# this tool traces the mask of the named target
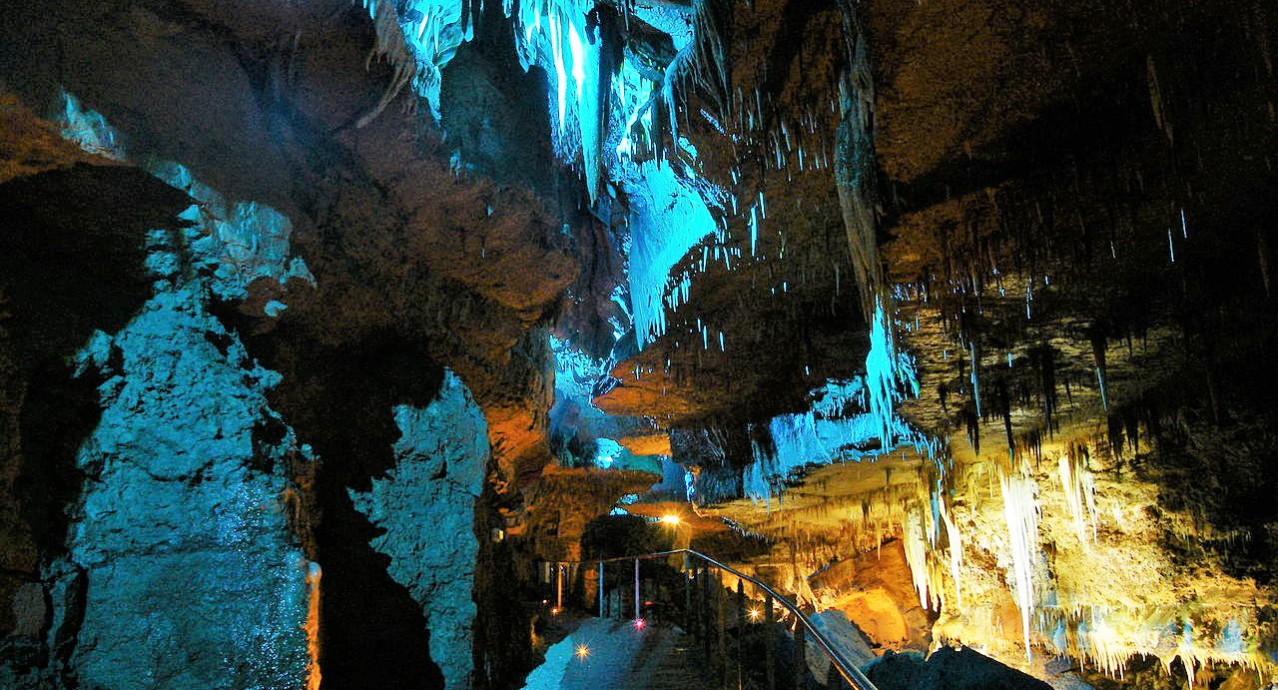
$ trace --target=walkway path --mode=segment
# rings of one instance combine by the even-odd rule
[[[566,638],[547,650],[545,662],[529,675],[524,690],[711,690],[694,660],[692,639],[673,626],[651,626],[637,631],[630,621],[605,619],[587,619]]]

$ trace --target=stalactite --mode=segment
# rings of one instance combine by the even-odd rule
[[[839,81],[840,105],[842,120],[836,132],[835,178],[856,281],[860,289],[863,312],[871,315],[878,306],[888,299],[877,240],[877,224],[874,217],[874,165],[872,119],[874,95],[865,42],[854,4],[849,0],[840,0],[846,49],[844,71]]]
[[[919,597],[921,606],[925,609],[939,611],[941,606],[940,591],[934,586],[935,579],[932,574],[927,540],[921,511],[913,510],[908,515],[902,527],[906,560],[909,566],[915,589]]]
[[[1049,435],[1055,430],[1055,415],[1057,407],[1056,380],[1056,350],[1049,345],[1044,345],[1031,351],[1031,359],[1039,375],[1039,392],[1045,427]]]
[[[975,340],[969,339],[970,363],[970,379],[972,395],[976,411],[977,418],[983,418],[982,409],[982,398],[981,394],[979,373],[980,365],[980,358],[977,344]]]
[[[948,552],[950,564],[950,574],[955,593],[954,608],[959,610],[963,608],[961,571],[963,562],[963,554],[961,536],[957,527],[950,514],[947,503],[942,494],[938,498],[940,509],[940,516],[945,528],[948,541]]]
[[[866,359],[865,387],[867,395],[869,413],[878,421],[880,438],[884,449],[893,446],[894,404],[897,396],[896,387],[899,376],[899,367],[891,340],[889,317],[881,301],[876,301],[871,327],[870,338],[871,347]]]
[[[1107,378],[1107,355],[1108,337],[1099,326],[1094,326],[1090,335],[1094,360],[1095,364],[1098,389],[1100,393],[1103,410],[1107,411],[1109,407],[1108,385]]]
[[[1009,547],[1012,563],[1013,593],[1021,613],[1025,650],[1027,661],[1032,661],[1031,639],[1032,621],[1035,605],[1034,574],[1038,551],[1038,530],[1039,510],[1036,499],[1037,484],[1032,477],[1022,471],[1014,474],[1000,476]]]
[[[388,0],[361,0],[375,24],[376,40],[365,61],[365,68],[369,69],[375,57],[382,57],[390,63],[394,71],[392,79],[374,108],[360,117],[356,124],[357,128],[363,128],[369,124],[400,94],[404,87],[412,82],[418,71],[418,63],[409,50],[394,7]]]
[[[1085,452],[1071,447],[1058,458],[1058,471],[1067,505],[1070,511],[1075,532],[1081,543],[1095,542],[1096,536],[1096,506],[1094,474],[1088,469]]]

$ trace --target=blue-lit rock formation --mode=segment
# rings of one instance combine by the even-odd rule
[[[193,488],[188,520],[193,529],[216,530],[208,509],[224,509],[223,520],[260,526],[252,541],[284,550],[268,569],[248,555],[242,574],[210,554],[208,572],[191,575],[258,602],[286,596],[292,603],[258,607],[278,619],[281,642],[274,646],[286,683],[263,667],[257,681],[284,686],[320,678],[307,655],[327,656],[325,684],[358,688],[373,670],[392,681],[433,687],[445,665],[453,678],[465,678],[471,655],[448,642],[474,614],[468,583],[440,592],[416,591],[392,578],[369,544],[373,527],[351,507],[348,489],[365,490],[393,464],[397,407],[426,405],[437,387],[441,361],[453,365],[484,406],[467,442],[497,441],[498,455],[475,458],[466,495],[471,504],[489,470],[512,486],[530,481],[549,458],[539,418],[548,381],[536,378],[544,332],[534,329],[575,273],[556,204],[522,187],[501,188],[442,144],[445,135],[427,113],[379,108],[383,73],[367,71],[364,58],[377,31],[359,7],[243,4],[118,8],[87,2],[7,15],[37,45],[60,36],[95,35],[102,41],[75,41],[67,70],[54,75],[40,50],[3,53],[5,83],[14,76],[25,99],[50,115],[64,114],[64,133],[96,153],[140,165],[198,201],[167,232],[145,227],[124,244],[132,275],[148,271],[120,311],[76,321],[78,336],[43,345],[55,361],[83,345],[94,327],[113,335],[140,310],[155,279],[169,313],[207,321],[210,344],[188,344],[181,319],[145,321],[152,345],[172,347],[192,358],[210,348],[243,367],[238,379],[210,362],[168,373],[162,351],[154,354],[159,373],[147,369],[148,353],[132,352],[129,374],[169,385],[169,395],[93,437],[94,442],[125,430],[141,439],[187,435],[184,446],[198,452],[237,445],[217,413],[189,404],[250,395],[276,449],[238,458],[250,471],[184,474],[163,472],[191,459],[154,452],[137,490],[175,512],[183,507],[165,494],[172,479],[213,490],[227,482],[252,499],[198,502],[204,495]],[[82,648],[73,577],[46,655],[29,665],[90,683],[117,651],[95,629],[112,620],[109,591],[95,590]],[[42,509],[59,515],[82,500],[99,507],[130,494],[125,486],[92,486],[80,496],[76,477]],[[13,297],[22,314],[39,312],[40,275],[60,258],[31,255],[42,262],[14,273]],[[95,545],[99,528],[126,539],[128,529],[105,519],[85,524],[72,554],[127,553],[128,543]],[[475,520],[469,506],[457,506],[457,536],[471,547],[464,555],[440,554],[462,572],[474,572]],[[37,564],[22,563],[23,578],[3,582],[7,601],[30,602],[41,580]],[[323,565],[322,603],[303,607],[305,555]],[[241,657],[212,633],[188,644],[189,654],[217,659]],[[14,624],[26,643],[46,633],[41,605]],[[558,172],[535,138],[522,148],[544,165],[538,181],[553,190]],[[465,117],[483,109],[473,92],[451,93],[445,111]],[[166,404],[204,414],[208,422],[185,429]],[[49,547],[21,554],[29,562],[60,553],[67,538],[52,535]],[[165,517],[139,538],[149,554],[163,549],[147,541],[177,524]],[[163,578],[156,599],[186,591],[152,559]],[[68,429],[66,444],[79,445],[96,423],[86,414],[86,429]],[[224,595],[192,588],[194,610]],[[295,40],[290,49],[263,35],[284,27]],[[299,627],[317,612],[324,624],[308,638]],[[64,290],[53,293],[79,304],[97,305],[89,298]],[[121,667],[117,677],[147,678],[134,667]],[[98,369],[87,366],[80,385],[91,387]],[[517,137],[489,128],[511,150]],[[183,544],[196,541],[179,530],[168,536]],[[489,648],[488,653],[519,656],[525,651]],[[103,372],[118,372],[120,365],[108,356]],[[63,86],[84,100],[63,102]],[[280,416],[266,415],[264,392]],[[425,640],[443,650],[432,661]],[[426,630],[424,605],[437,619]],[[228,605],[226,615],[254,623]],[[80,272],[87,288],[97,272]],[[317,451],[298,459],[304,443]],[[518,672],[490,664],[491,673]],[[479,70],[482,80],[504,76]],[[108,296],[113,284],[95,281]],[[293,260],[302,246],[307,263]]]
[[[235,337],[206,311],[199,286],[176,286],[160,291],[119,334],[96,336],[83,353],[83,367],[96,369],[102,377],[102,421],[81,450],[76,463],[86,478],[83,496],[75,508],[65,568],[74,572],[82,601],[76,602],[82,619],[68,670],[83,683],[110,688],[221,686],[295,687],[307,674],[305,556],[288,527],[286,455],[297,452],[277,415],[270,411],[264,393],[278,378],[253,363]]]
[[[58,130],[8,99],[5,108],[6,132],[27,131],[27,141],[5,165],[5,183],[0,187],[0,391],[0,569],[0,685],[8,687],[48,686],[64,677],[83,613],[83,578],[58,559],[66,553],[70,504],[78,497],[83,480],[76,468],[77,449],[102,415],[96,375],[77,376],[68,362],[98,328],[116,330],[125,327],[153,292],[144,266],[146,237],[155,228],[178,228],[177,214],[190,202],[183,194],[134,169],[82,164],[101,161],[69,144],[60,147],[48,138]]]
[[[628,529],[708,550],[764,579],[871,652],[935,652],[932,666],[899,656],[879,669],[944,687],[942,668],[981,669],[941,647],[960,644],[1050,681],[1065,664],[1095,687],[1196,685],[1254,689],[1275,678],[1278,643],[1278,413],[1273,293],[1278,21],[1267,1],[809,0],[55,0],[13,4],[0,15],[0,686],[57,690],[157,687],[506,690],[518,686],[556,633],[539,576],[542,563],[658,543],[623,539]]]
[[[306,677],[314,665],[305,630],[310,596],[296,486],[290,479],[295,467],[310,462],[283,421],[270,409],[265,394],[280,378],[254,362],[234,333],[208,310],[217,297],[245,296],[247,281],[286,266],[288,236],[260,231],[280,223],[249,205],[227,214],[214,193],[198,184],[179,166],[156,165],[158,175],[204,202],[179,214],[182,229],[153,227],[131,242],[144,253],[114,270],[141,273],[153,294],[121,328],[103,315],[91,320],[99,328],[76,355],[75,379],[96,382],[100,417],[73,460],[80,494],[58,509],[71,521],[62,547],[45,555],[45,577],[52,605],[46,643],[56,659],[45,671],[65,681],[112,687],[179,687],[221,683],[289,687]],[[90,154],[126,158],[107,121],[66,95],[62,133]]]
[[[430,656],[442,669],[447,690],[461,690],[471,687],[472,649],[471,629],[476,610],[473,598],[476,559],[479,545],[474,535],[476,502],[482,489],[489,452],[487,429],[483,414],[460,379],[450,372],[445,375],[438,397],[424,408],[399,406],[394,414],[402,435],[395,445],[396,465],[385,478],[373,479],[371,492],[353,494],[355,507],[383,532],[371,541],[374,549],[391,557],[388,573],[398,582],[406,586],[422,608],[430,633]]]

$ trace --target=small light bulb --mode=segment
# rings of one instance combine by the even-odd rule
[[[677,526],[681,523],[681,519],[678,515],[670,514],[666,514],[668,515],[663,515],[660,519],[661,522],[667,525],[673,526]]]
[[[643,630],[646,626],[646,621],[642,618],[637,618],[633,623],[634,628],[637,630]]]
[[[762,610],[756,607],[752,608],[748,611],[749,618],[753,621],[758,621],[762,616]]]
[[[581,644],[576,647],[575,651],[575,655],[580,659],[584,659],[589,656],[590,650],[588,646],[584,644]]]

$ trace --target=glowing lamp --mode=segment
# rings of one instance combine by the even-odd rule
[[[762,616],[762,611],[759,607],[755,607],[748,610],[748,615],[751,621],[758,621]]]
[[[647,625],[646,621],[642,618],[638,618],[634,620],[633,625],[636,630],[643,630]]]
[[[575,652],[575,656],[580,659],[584,659],[588,657],[590,653],[590,650],[588,646],[584,644],[576,645]]]
[[[672,514],[663,515],[660,519],[661,523],[672,526],[676,526],[681,523],[681,519],[678,515]]]

